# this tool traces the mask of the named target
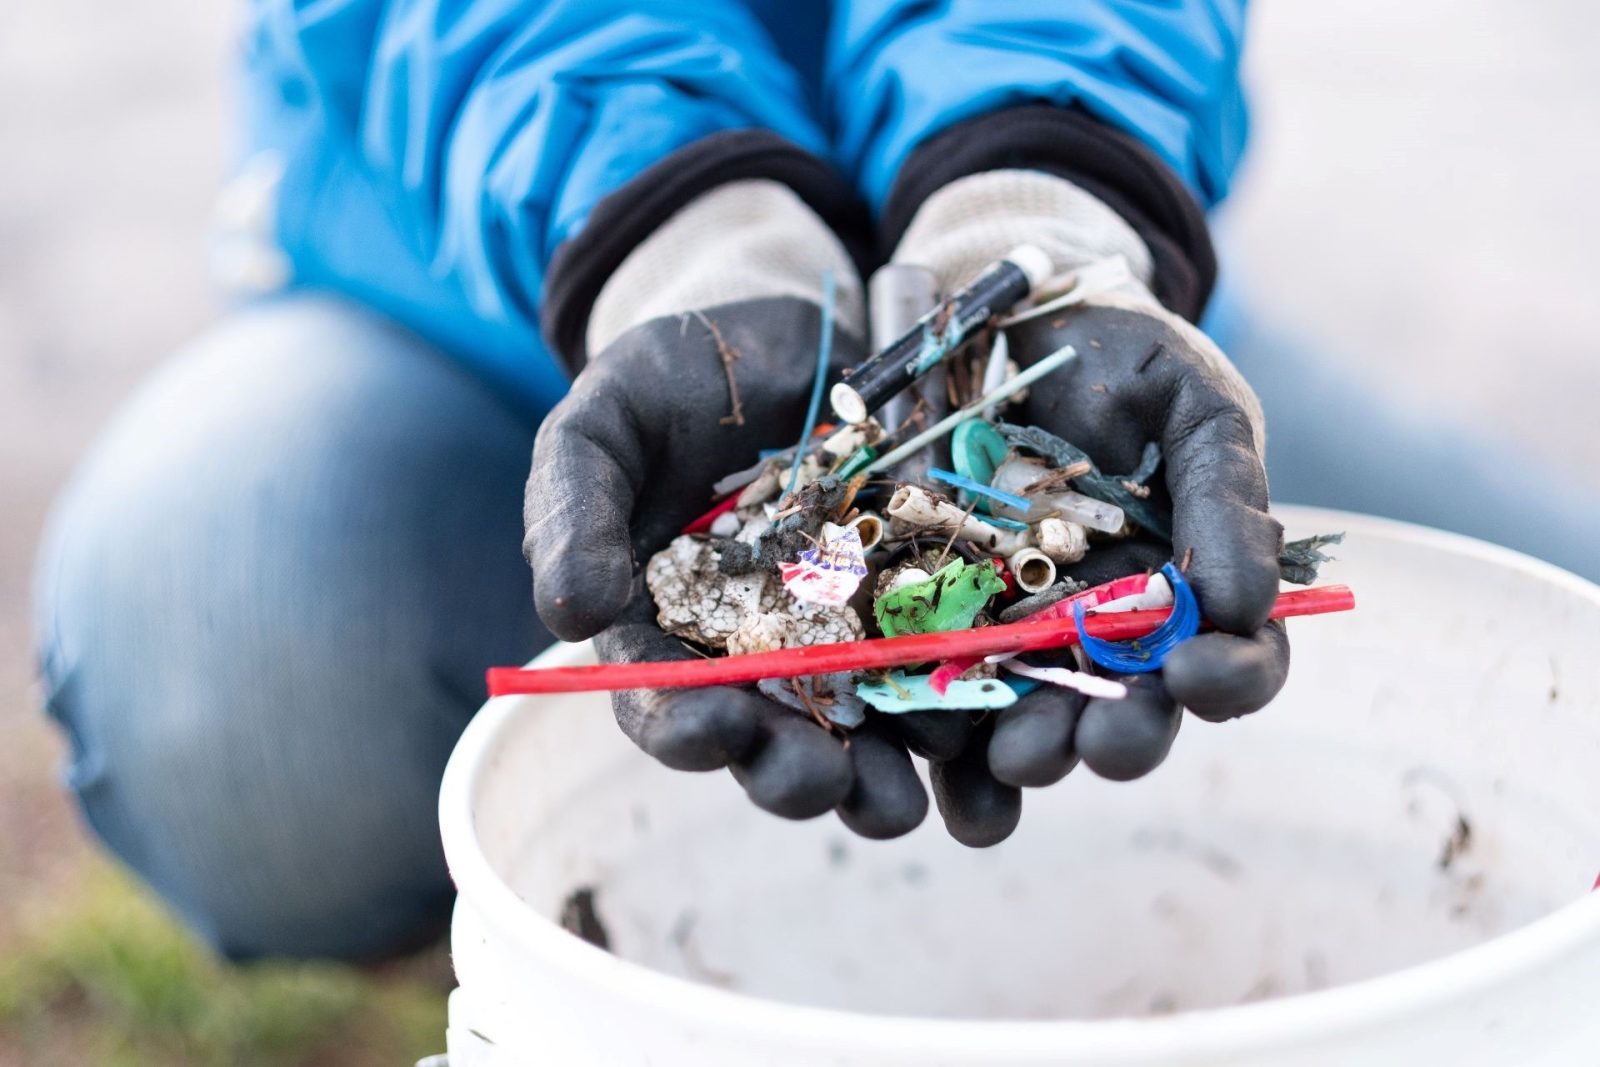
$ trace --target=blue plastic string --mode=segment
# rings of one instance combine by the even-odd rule
[[[1026,498],[991,487],[966,476],[938,468],[930,468],[927,473],[930,478],[962,490],[1000,502],[1012,508],[1027,512],[1032,505]]]
[[[790,495],[795,491],[801,466],[817,422],[830,360],[833,338],[833,322],[835,311],[835,280],[832,270],[826,270],[823,276],[823,297],[821,307],[820,336],[818,346],[817,364],[809,406],[802,434],[798,444],[785,493]]]
[[[1090,636],[1084,629],[1085,605],[1081,601],[1073,604],[1074,618],[1083,650],[1096,665],[1118,674],[1134,674],[1147,673],[1160,669],[1166,658],[1177,645],[1198,633],[1200,622],[1200,610],[1193,589],[1175,565],[1167,563],[1161,571],[1173,588],[1174,604],[1166,620],[1154,631],[1144,637],[1121,642],[1108,641]]]

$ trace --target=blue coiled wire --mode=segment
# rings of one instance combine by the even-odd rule
[[[1198,633],[1201,620],[1200,609],[1192,587],[1174,564],[1168,562],[1161,570],[1173,589],[1174,603],[1167,619],[1154,631],[1145,637],[1119,642],[1108,641],[1090,636],[1084,630],[1085,606],[1081,601],[1073,605],[1074,619],[1084,651],[1095,664],[1116,674],[1132,674],[1147,673],[1160,669],[1166,658],[1177,645]]]

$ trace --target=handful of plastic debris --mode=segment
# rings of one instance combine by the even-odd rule
[[[1132,643],[1097,642],[1052,652],[925,664],[918,668],[844,673],[761,683],[768,696],[840,729],[860,725],[867,707],[886,713],[940,709],[973,711],[1003,708],[1038,685],[1059,685],[1114,699],[1126,691],[1119,682],[1094,674],[1097,661],[1118,674],[1158,669],[1168,650],[1197,630],[1200,618],[1187,584],[1175,566],[1089,588],[1060,573],[1101,546],[1140,530],[1163,538],[1171,523],[1165,497],[1144,488],[1160,466],[1160,448],[1150,443],[1138,471],[1106,476],[1076,447],[1041,429],[991,421],[975,411],[958,423],[944,460],[953,470],[922,463],[915,481],[871,477],[878,446],[890,437],[874,420],[819,432],[801,448],[778,453],[717,483],[717,506],[648,562],[645,578],[663,629],[712,653],[736,654],[861,639],[958,630],[1028,619],[1174,607],[1166,631]],[[1302,569],[1310,556],[1293,557]]]
[[[830,393],[839,425],[816,428],[831,336],[831,306],[825,302],[812,404],[801,443],[720,480],[713,488],[716,505],[649,561],[645,577],[663,629],[712,653],[742,654],[878,637],[890,638],[1036,620],[1076,620],[1080,644],[1047,652],[962,658],[890,670],[848,671],[760,682],[765,694],[834,728],[860,726],[867,706],[887,714],[938,709],[973,711],[1003,708],[1039,685],[1058,685],[1108,699],[1126,695],[1123,684],[1109,677],[1157,670],[1172,648],[1198,631],[1202,614],[1189,585],[1175,564],[1089,588],[1060,573],[1106,543],[1135,534],[1170,542],[1172,518],[1166,495],[1152,488],[1163,458],[1158,443],[1148,442],[1135,471],[1103,473],[1083,449],[1040,427],[1011,425],[996,415],[1029,386],[1076,356],[1068,346],[1020,372],[1008,359],[993,322],[1012,307],[1047,288],[1048,256],[1024,245],[881,344],[875,356],[848,372]],[[1119,642],[1092,639],[1082,628],[1085,614],[1171,608],[1164,624],[1141,639]],[[1336,534],[1286,546],[1281,563],[1286,580],[1309,584]],[[1103,265],[1079,279],[1115,279],[1122,274]],[[896,280],[891,266],[873,279]]]

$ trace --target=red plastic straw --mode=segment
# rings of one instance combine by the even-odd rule
[[[682,529],[682,534],[689,534],[708,533],[715,520],[723,514],[731,512],[736,508],[740,493],[734,492],[715,505],[707,512],[694,520]]]
[[[504,667],[490,668],[487,674],[489,695],[679,688],[753,683],[766,678],[785,678],[843,671],[876,669],[955,658],[1030,651],[1076,644],[1079,636],[1071,619],[1047,619],[974,629],[819,645],[716,658],[532,669]],[[1287,592],[1278,597],[1270,615],[1274,619],[1353,610],[1356,601],[1349,586],[1332,585]],[[1168,617],[1167,609],[1087,616],[1086,629],[1093,636],[1108,640],[1124,640],[1148,635]]]

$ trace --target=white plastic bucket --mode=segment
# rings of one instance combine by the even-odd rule
[[[1228,726],[1188,720],[1166,765],[1136,784],[1107,784],[1081,769],[1055,788],[1027,792],[1021,828],[999,848],[971,852],[948,839],[934,814],[916,834],[888,844],[857,840],[832,818],[789,824],[754,810],[727,775],[669,773],[638,752],[615,729],[605,695],[491,700],[467,730],[447,769],[440,806],[446,853],[460,892],[452,941],[460,987],[450,999],[451,1065],[782,1067],[1102,1065],[1596,1064],[1600,1058],[1600,894],[1590,895],[1600,856],[1600,588],[1551,567],[1479,542],[1377,519],[1284,508],[1291,536],[1345,529],[1350,535],[1324,576],[1356,587],[1358,612],[1292,622],[1295,661],[1288,688],[1269,710]],[[614,952],[594,948],[556,925],[564,899],[591,886]],[[579,662],[584,647],[551,651],[548,661]]]

